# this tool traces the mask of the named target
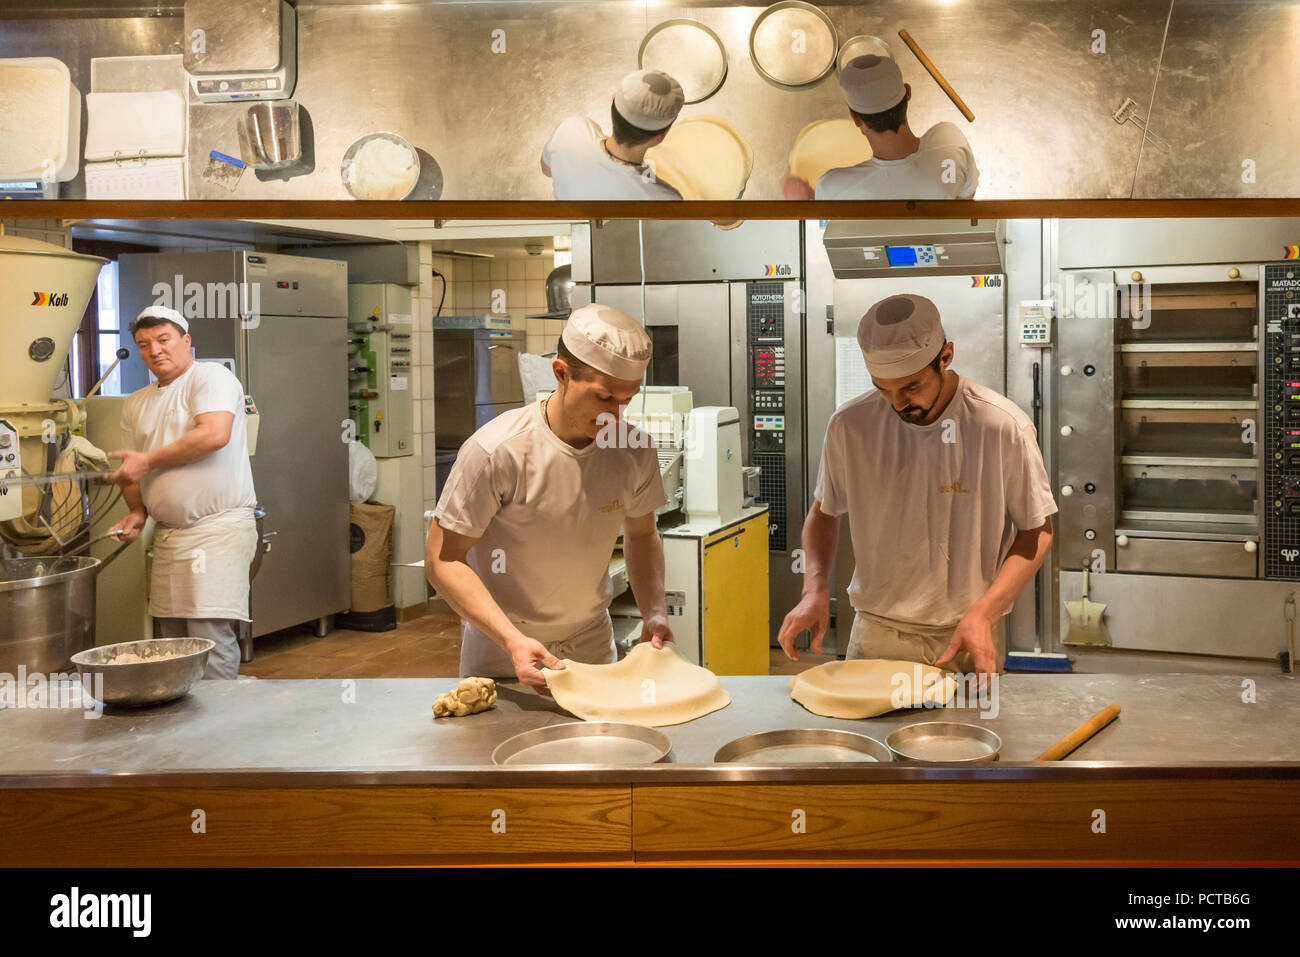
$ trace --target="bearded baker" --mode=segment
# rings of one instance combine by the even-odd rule
[[[427,579],[463,620],[460,676],[513,677],[542,690],[547,686],[538,668],[562,668],[561,658],[598,664],[617,660],[608,608],[613,593],[607,567],[621,529],[629,582],[643,618],[641,638],[659,647],[673,637],[667,620],[662,544],[655,525],[655,510],[666,502],[656,450],[648,434],[620,422],[621,411],[638,391],[651,355],[651,341],[639,322],[611,307],[593,303],[575,310],[566,322],[553,365],[558,389],[545,400],[503,413],[475,432],[462,446],[437,505],[425,549]]]
[[[553,193],[556,200],[678,200],[682,198],[675,188],[657,181],[644,160],[647,150],[662,142],[685,102],[683,88],[674,78],[660,71],[641,70],[625,76],[614,93],[611,109],[612,134],[606,135],[594,121],[584,116],[570,116],[559,124],[542,152],[541,171],[553,180]]]
[[[1031,419],[1009,399],[952,371],[954,344],[947,341],[936,304],[918,295],[895,295],[874,304],[858,325],[858,340],[875,389],[840,406],[828,425],[813,504],[803,526],[802,545],[808,559],[801,600],[784,620],[777,639],[788,656],[797,658],[793,640],[805,629],[811,631],[813,652],[819,653],[828,621],[828,571],[834,554],[840,514],[848,513],[855,563],[849,594],[855,616],[845,657],[916,661],[963,673],[1001,671],[1006,649],[1004,616],[1045,560],[1052,538],[1050,515],[1057,511]]]
[[[237,678],[239,662],[238,623],[249,620],[249,568],[256,550],[255,493],[247,448],[244,393],[238,378],[220,364],[195,362],[186,318],[173,309],[153,305],[140,313],[129,329],[145,365],[158,380],[131,394],[123,405],[121,429],[127,449],[108,453],[123,462],[110,479],[120,485],[130,513],[113,527],[125,542],[136,539],[149,515],[156,521],[150,582],[149,610],[157,637],[203,637],[216,642],[208,657],[204,678]]]

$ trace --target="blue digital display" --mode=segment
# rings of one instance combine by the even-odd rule
[[[890,266],[917,265],[917,254],[915,248],[911,246],[885,246],[888,259]]]

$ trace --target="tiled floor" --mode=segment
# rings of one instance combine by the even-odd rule
[[[315,638],[312,626],[306,625],[261,637],[254,642],[254,661],[240,666],[240,674],[269,679],[405,677],[454,677],[458,675],[460,636],[460,621],[442,601],[430,600],[430,614],[400,625],[393,631],[374,633],[336,629],[324,638]],[[832,658],[804,652],[798,662],[789,661],[780,649],[772,649],[770,674],[794,674]]]

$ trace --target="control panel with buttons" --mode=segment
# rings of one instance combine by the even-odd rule
[[[1300,580],[1300,266],[1293,264],[1266,265],[1262,270],[1262,317],[1264,329],[1264,364],[1263,440],[1265,444],[1264,465],[1264,576],[1271,579]]]
[[[5,480],[21,478],[21,463],[18,431],[7,421],[0,418],[0,522],[20,518],[22,511],[22,491],[20,486],[8,487]]]

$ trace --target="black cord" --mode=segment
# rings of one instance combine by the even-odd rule
[[[447,286],[447,282],[446,277],[437,270],[436,267],[431,267],[432,275],[442,281],[442,291],[435,316],[440,316],[445,301],[445,297]]]

